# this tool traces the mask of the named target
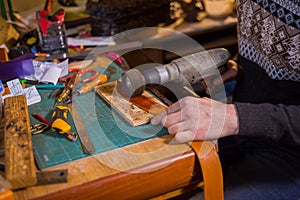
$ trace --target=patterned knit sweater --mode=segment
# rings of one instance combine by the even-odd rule
[[[239,51],[240,57],[239,61],[243,71],[242,78],[238,81],[234,95],[234,101],[236,105],[239,116],[239,135],[255,138],[273,143],[282,144],[287,146],[300,148],[300,46],[300,0],[238,0],[237,4],[238,20],[239,18],[238,29]]]
[[[296,5],[296,1],[290,0],[255,0],[251,1],[247,0],[240,0],[238,7],[239,28],[238,29],[240,54],[246,58],[260,65],[268,74],[272,78],[282,80],[289,80],[300,81],[300,0]]]

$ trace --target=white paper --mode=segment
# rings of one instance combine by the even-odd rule
[[[43,83],[54,83],[52,84],[56,85],[62,71],[63,70],[57,67],[50,67],[52,68],[48,68],[43,75],[39,81]]]
[[[22,94],[23,90],[22,86],[19,80],[18,79],[14,79],[12,80],[7,82],[7,85],[11,94],[14,96]]]
[[[39,102],[41,101],[41,97],[38,92],[35,86],[30,86],[32,87],[25,88],[23,91],[24,95],[26,96],[27,104],[28,106]]]
[[[41,101],[41,97],[38,92],[35,86],[33,86],[23,89],[21,84],[19,80],[18,79],[14,79],[12,80],[7,82],[7,85],[11,93],[2,97],[2,101],[6,98],[8,97],[21,95],[25,95],[26,97],[27,104],[28,106],[39,102]]]
[[[59,77],[62,77],[67,75],[68,73],[68,59],[67,59],[64,61],[59,63],[53,62],[42,62],[33,60],[33,62],[35,74],[30,76],[26,76],[25,78],[29,80],[36,80],[43,83],[52,83],[55,85],[57,84]]]
[[[79,46],[83,45],[84,46],[100,46],[115,45],[115,42],[112,36],[97,36],[99,37],[94,37],[80,38],[76,38],[68,37],[68,45]]]
[[[64,61],[57,64],[57,67],[61,69],[61,72],[60,77],[64,77],[64,76],[68,75],[68,59],[64,60]]]

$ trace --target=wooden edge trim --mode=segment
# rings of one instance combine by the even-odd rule
[[[199,159],[200,165],[202,172],[204,183],[204,199],[207,200],[223,200],[224,198],[223,183],[223,178],[222,169],[218,154],[214,145],[211,141],[195,141],[190,143],[190,145]]]
[[[71,199],[75,200],[80,199],[87,199],[91,200],[96,199],[147,199],[156,197],[170,191],[190,185],[193,177],[193,172],[194,166],[192,166],[195,161],[195,154],[191,148],[190,150],[179,155],[174,155],[170,158],[150,163],[128,171],[121,172],[95,180],[61,190],[46,194],[42,196],[38,196],[30,198],[32,200],[50,200],[54,199],[58,200],[63,199]],[[173,175],[177,172],[176,176]],[[152,172],[151,169],[155,169]]]

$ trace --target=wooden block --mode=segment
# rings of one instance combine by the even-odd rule
[[[4,100],[4,112],[5,124],[4,129],[5,139],[4,143],[5,151],[5,164],[6,162],[5,172],[6,178],[14,189],[24,188],[30,186],[35,185],[37,181],[36,176],[34,157],[32,147],[32,143],[30,129],[30,124],[26,99],[25,95],[18,95],[20,96],[9,97]]]
[[[7,52],[5,48],[0,48],[0,60],[1,62],[5,62],[9,60]]]
[[[108,103],[129,123],[133,126],[136,126],[148,123],[153,115],[167,107],[158,100],[154,98],[151,94],[146,91],[145,90],[141,96],[136,98],[131,101],[131,99],[127,99],[122,96],[117,92],[116,87],[117,81],[114,81],[95,87],[96,92]],[[137,99],[143,100],[137,106]]]

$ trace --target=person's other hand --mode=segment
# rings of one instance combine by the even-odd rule
[[[221,75],[221,79],[219,78],[215,78],[217,79],[213,80],[213,85],[219,85],[224,83],[224,82],[237,79],[238,73],[238,65],[235,61],[231,60],[228,60],[227,66],[227,70]]]
[[[176,140],[179,142],[186,142],[196,140],[209,140],[218,139],[218,138],[237,134],[238,130],[238,118],[235,106],[234,104],[224,104],[213,100],[208,98],[185,97],[174,104],[168,107],[166,110],[155,116],[151,120],[152,125],[157,125],[161,124],[168,129],[169,134],[174,135]]]

